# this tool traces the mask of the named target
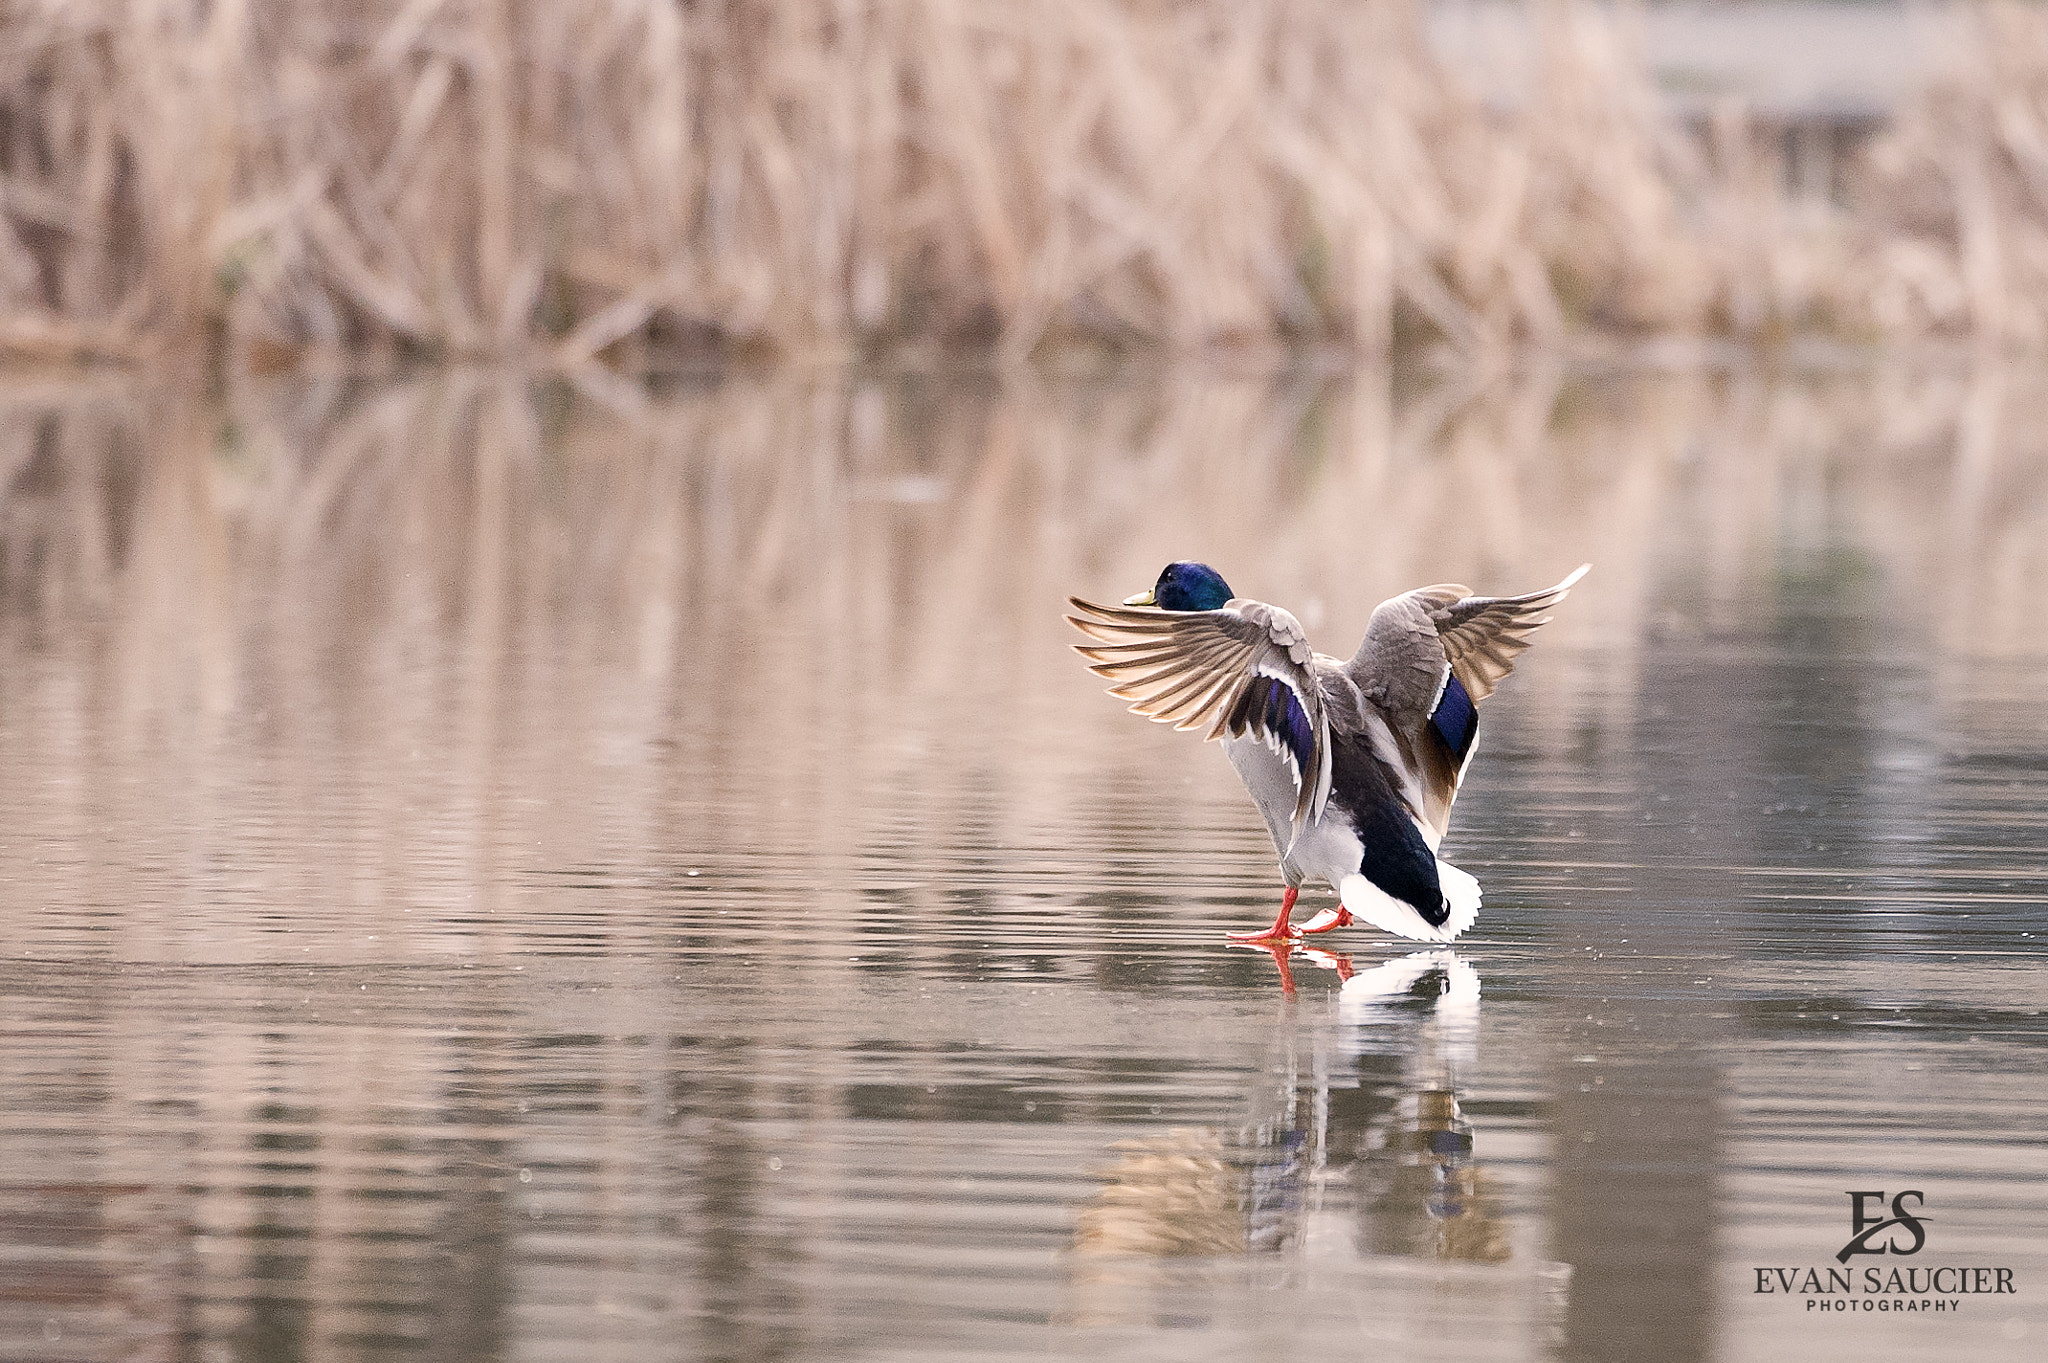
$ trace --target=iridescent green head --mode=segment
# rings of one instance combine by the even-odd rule
[[[1162,572],[1151,590],[1126,598],[1125,605],[1153,605],[1169,611],[1202,611],[1220,609],[1234,596],[1222,576],[1206,564],[1188,561],[1171,562]]]

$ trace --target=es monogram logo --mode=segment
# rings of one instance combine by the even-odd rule
[[[1927,1245],[1925,1193],[1913,1188],[1887,1198],[1883,1191],[1850,1191],[1852,1236],[1834,1256],[1843,1267],[1807,1266],[1754,1266],[1754,1294],[1801,1298],[1804,1311],[1819,1314],[1948,1314],[1992,1305],[1976,1299],[2018,1295],[2015,1268],[1965,1263],[1847,1267],[1854,1255],[1916,1255]]]
[[[1853,1255],[1890,1253],[1904,1256],[1918,1253],[1925,1244],[1924,1222],[1933,1218],[1909,1213],[1903,1204],[1911,1198],[1916,1210],[1924,1204],[1924,1194],[1918,1190],[1905,1190],[1896,1194],[1890,1201],[1891,1217],[1882,1217],[1885,1194],[1881,1191],[1850,1191],[1847,1195],[1852,1199],[1852,1237],[1836,1255],[1837,1261],[1846,1264]],[[1873,1238],[1886,1231],[1903,1232],[1911,1237],[1910,1244],[1902,1247],[1895,1234],[1885,1236],[1881,1243],[1871,1244]],[[1874,1199],[1880,1206],[1875,1216],[1866,1212],[1866,1203]]]

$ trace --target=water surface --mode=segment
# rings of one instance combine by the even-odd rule
[[[1192,372],[1113,380],[809,373],[685,383],[539,383],[459,372],[399,383],[299,379],[202,400],[120,380],[0,389],[0,1357],[48,1359],[1246,1358],[1288,1352],[1443,1359],[2029,1359],[2048,1337],[2048,985],[2036,962],[2048,925],[2048,727],[2038,604],[2048,583],[2048,407],[2007,374],[1520,376],[1493,384]],[[1289,605],[1326,651],[1348,654],[1378,598],[1432,580],[1524,591],[1596,565],[1492,704],[1446,852],[1487,887],[1478,927],[1446,952],[1351,929],[1286,962],[1223,941],[1275,907],[1272,848],[1219,751],[1123,713],[1067,649],[1063,597],[1126,595],[1181,555],[1214,561],[1239,591]],[[1922,1191],[1926,1249],[1852,1266],[2008,1266],[2020,1290],[1928,1314],[1830,1313],[1758,1287],[1757,1268],[1836,1265],[1856,1190]]]

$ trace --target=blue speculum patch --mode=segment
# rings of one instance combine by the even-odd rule
[[[1312,778],[1315,736],[1309,718],[1292,688],[1276,678],[1259,676],[1252,679],[1232,712],[1232,729],[1252,728],[1275,737],[1293,754],[1302,780]]]
[[[1453,675],[1448,678],[1443,694],[1431,716],[1430,723],[1449,748],[1456,762],[1462,763],[1476,739],[1478,723],[1476,707],[1460,681]]]
[[[1292,688],[1276,679],[1264,679],[1267,693],[1265,727],[1280,738],[1293,753],[1303,780],[1309,779],[1313,771],[1313,751],[1314,737],[1310,722]]]

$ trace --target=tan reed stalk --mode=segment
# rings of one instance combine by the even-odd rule
[[[1532,0],[1540,54],[1531,95],[1515,109],[1491,108],[1429,53],[1415,0],[818,0],[683,6],[668,0],[11,1],[0,8],[0,350],[41,355],[192,353],[210,342],[257,366],[311,349],[637,360],[740,349],[792,353],[970,345],[1020,357],[1046,347],[1347,345],[1371,354],[1422,336],[1477,354],[1594,336],[1775,337],[1809,330],[1867,340],[1970,334],[2001,344],[2048,343],[2048,17],[2014,3],[1983,7],[1962,70],[1914,102],[1879,144],[1845,204],[1790,197],[1767,130],[1731,106],[1697,137],[1666,119],[1631,37],[1630,17],[1580,0]]]

